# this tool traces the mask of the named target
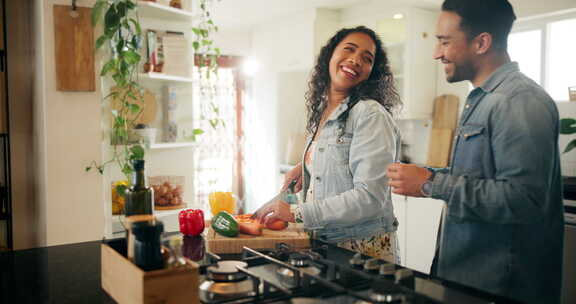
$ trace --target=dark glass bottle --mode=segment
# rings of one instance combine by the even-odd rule
[[[152,214],[153,206],[153,193],[151,188],[146,186],[146,182],[144,166],[144,160],[133,160],[132,163],[134,171],[132,183],[131,187],[126,190],[125,195],[125,216],[144,214]]]

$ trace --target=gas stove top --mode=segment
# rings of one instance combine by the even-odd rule
[[[219,256],[206,252],[206,256],[200,262],[201,281],[199,294],[201,302],[205,304],[230,303],[327,303],[335,304],[392,303],[512,303],[512,301],[487,294],[483,292],[440,280],[432,280],[426,275],[382,260],[369,258],[321,241],[314,241],[311,249],[301,250],[294,250],[287,245],[281,243],[274,251],[261,252],[245,247],[241,255],[225,255]]]

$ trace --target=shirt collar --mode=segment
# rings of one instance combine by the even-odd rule
[[[346,97],[336,109],[336,110],[333,111],[328,119],[329,120],[334,120],[338,118],[347,108],[348,110],[348,104],[350,100],[350,96]]]
[[[489,77],[480,87],[483,91],[487,92],[491,92],[495,90],[505,79],[510,73],[519,71],[518,62],[510,62],[501,66],[492,73]]]

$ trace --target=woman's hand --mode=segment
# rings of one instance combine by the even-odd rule
[[[263,206],[254,213],[255,216],[260,223],[266,224],[273,221],[277,220],[281,220],[287,222],[295,222],[294,216],[290,210],[290,205],[283,201],[279,200],[277,201]]]
[[[281,191],[286,191],[290,184],[293,180],[297,180],[297,182],[294,188],[294,193],[297,193],[301,191],[302,187],[302,175],[303,169],[301,161],[300,163],[295,166],[295,167],[285,174],[284,184],[283,185],[281,189]]]

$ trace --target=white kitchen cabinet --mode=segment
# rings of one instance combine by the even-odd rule
[[[399,222],[397,234],[400,251],[400,257],[402,265],[424,273],[429,273],[430,267],[434,256],[438,230],[443,203],[443,201],[429,198],[415,198],[392,194],[392,201],[395,215]]]
[[[400,254],[400,263],[405,266],[406,258],[406,210],[407,212],[406,203],[406,197],[400,195],[392,194],[392,202],[394,210],[394,213],[399,223],[397,231],[397,236]]]
[[[381,19],[377,22],[377,32],[381,38],[388,54],[393,74],[396,80],[399,92],[404,105],[400,117],[402,119],[427,119],[431,118],[434,97],[436,96],[436,74],[437,65],[432,56],[436,42],[435,33],[437,13],[417,8],[408,8],[400,10],[395,14],[396,18],[392,17]],[[403,17],[399,18],[400,13]]]
[[[429,273],[436,246],[437,236],[444,201],[428,198],[420,198],[408,197],[405,204],[406,212],[405,226],[406,234],[406,239],[405,248],[406,256],[404,265],[408,267],[424,273]]]

